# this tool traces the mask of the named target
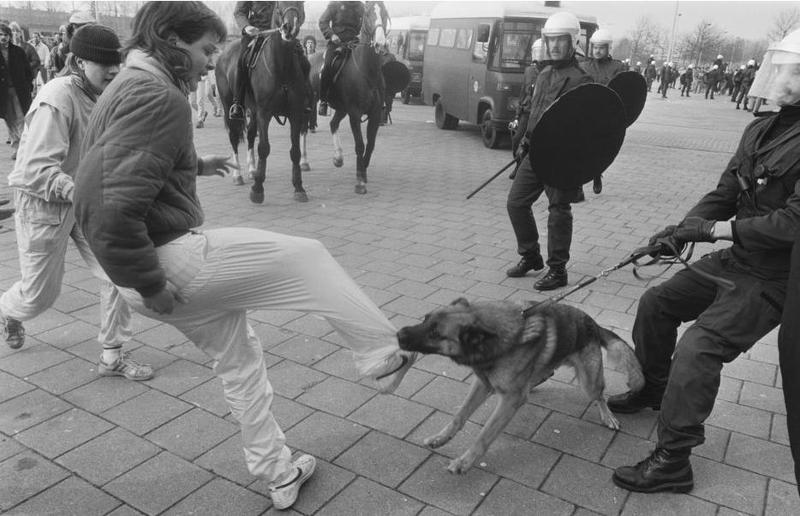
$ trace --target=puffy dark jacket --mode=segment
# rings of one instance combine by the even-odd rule
[[[34,75],[29,63],[28,59],[23,49],[9,42],[8,51],[9,60],[7,63],[0,52],[0,118],[5,118],[6,115],[5,110],[7,102],[7,93],[9,88],[14,88],[22,109],[23,113],[27,112],[31,104],[32,82]]]
[[[591,76],[582,69],[574,57],[568,61],[553,62],[542,70],[537,77],[531,102],[531,113],[526,133],[528,138],[545,111],[560,95],[582,84],[594,82]]]
[[[319,27],[325,38],[329,40],[334,33],[344,42],[350,41],[358,36],[360,32],[364,14],[364,6],[361,2],[355,1],[333,1],[328,4],[326,9],[319,20]]]
[[[92,251],[114,284],[135,289],[143,296],[151,296],[163,289],[166,283],[155,249],[203,223],[203,214],[196,192],[198,162],[193,142],[192,115],[185,86],[174,82],[170,74],[152,58],[133,50],[126,60],[126,67],[104,91],[91,115],[82,148],[82,156],[75,178],[74,204],[76,219],[88,241]]]
[[[607,85],[613,77],[626,70],[623,62],[608,57],[600,59],[589,59],[583,66],[584,70],[593,78],[595,82],[603,85]]]
[[[779,114],[756,119],[745,129],[736,152],[723,173],[715,190],[705,195],[687,215],[720,221],[728,220],[735,215],[737,219],[732,224],[734,244],[728,252],[755,276],[772,279],[788,277],[792,244],[800,237],[800,107],[783,108]],[[786,116],[794,110],[795,123],[782,134],[764,144],[765,136],[778,121],[777,117]],[[742,191],[740,177],[751,186],[747,191]]]

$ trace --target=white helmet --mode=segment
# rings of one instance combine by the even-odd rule
[[[636,66],[641,66],[642,62],[641,64],[641,61],[637,61]]]
[[[755,64],[756,64],[754,59],[750,59],[747,63],[747,66],[755,66]]]
[[[800,29],[797,29],[786,36],[779,42],[772,45],[768,48],[768,51],[774,51],[775,55],[773,56],[772,63],[777,64],[787,64],[800,62]]]
[[[744,65],[740,65],[740,70],[745,70],[746,68],[746,66]]]
[[[578,18],[570,12],[561,11],[553,14],[546,21],[542,30],[542,37],[548,37],[566,35],[571,36],[573,49],[577,49],[580,35],[580,24]]]
[[[540,62],[546,59],[543,42],[542,38],[537,38],[533,43],[531,49],[531,60]]]
[[[716,65],[716,64],[712,66],[712,70],[715,70],[719,68],[718,65]]]
[[[612,42],[612,37],[610,32],[606,29],[597,29],[593,34],[590,39],[590,43],[597,45],[608,44],[609,46]]]
[[[723,59],[723,55],[719,54],[717,55],[717,59]]]
[[[751,95],[762,97],[772,100],[780,106],[797,104],[800,100],[800,82],[797,72],[800,67],[800,29],[796,29],[784,37],[781,41],[770,46],[764,56],[751,88]]]
[[[689,69],[693,69],[694,67],[694,65],[690,63],[688,66]]]

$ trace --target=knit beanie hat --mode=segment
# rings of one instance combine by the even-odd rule
[[[121,45],[118,37],[111,28],[97,24],[90,24],[81,27],[76,31],[71,40],[70,45],[70,51],[77,57],[101,64],[110,65],[121,63],[121,56],[119,52]]]

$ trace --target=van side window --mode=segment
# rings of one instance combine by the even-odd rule
[[[473,62],[480,63],[486,63],[487,56],[489,47],[489,41],[483,42],[479,41],[480,38],[476,37],[474,43],[472,47],[472,58]]]
[[[470,44],[472,37],[473,32],[472,29],[459,29],[456,40],[456,49],[466,49],[470,48]]]
[[[454,46],[456,38],[456,32],[457,32],[455,28],[449,28],[441,30],[439,41],[439,46],[443,48],[451,48]]]
[[[431,28],[428,33],[427,42],[427,46],[437,46],[439,41],[440,32],[440,28]]]

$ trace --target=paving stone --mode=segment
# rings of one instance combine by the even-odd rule
[[[317,465],[314,475],[305,483],[300,492],[297,502],[293,505],[293,509],[299,514],[316,514],[319,509],[324,506],[338,493],[356,478],[354,474],[344,469],[317,458]],[[268,493],[266,480],[258,480],[248,487],[255,491],[266,495]],[[268,513],[276,515],[286,513],[277,511],[273,513]]]
[[[230,413],[230,409],[228,404],[225,400],[221,382],[218,378],[214,378],[185,393],[180,396],[182,400],[192,404],[220,417],[224,417]]]
[[[622,466],[634,465],[642,460],[650,454],[655,447],[655,443],[649,440],[623,433],[624,432],[617,432],[602,459],[601,464],[612,469]]]
[[[64,394],[63,399],[92,413],[98,414],[125,401],[135,397],[149,390],[145,383],[125,380],[120,377],[100,377],[91,382]]]
[[[39,389],[36,389],[0,404],[0,431],[8,435],[13,435],[70,409],[70,405],[59,399]]]
[[[136,334],[136,340],[146,344],[152,347],[163,351],[167,351],[176,346],[180,345],[189,341],[186,336],[174,327],[168,324],[162,323],[144,330]]]
[[[112,428],[111,424],[99,418],[80,409],[73,408],[24,431],[17,434],[16,438],[22,443],[49,458],[53,458],[84,443]]]
[[[740,404],[785,415],[786,413],[786,407],[784,401],[782,389],[776,388],[762,384],[758,384],[751,382],[743,382],[743,386],[739,400]]]
[[[359,478],[333,499],[330,503],[317,513],[321,516],[326,515],[337,515],[346,514],[356,516],[366,516],[378,514],[393,515],[415,515],[422,508],[422,504],[403,495],[363,478]]]
[[[262,323],[266,323],[278,327],[282,326],[287,323],[304,315],[303,313],[291,310],[256,310],[248,313],[248,318]]]
[[[72,358],[71,355],[49,345],[40,343],[31,338],[27,338],[24,347],[11,354],[4,357],[0,362],[0,369],[4,370],[17,376],[22,378],[60,363]]]
[[[68,469],[75,472],[96,485],[102,485],[132,468],[151,458],[160,452],[158,448],[146,440],[119,428],[117,428],[95,438],[57,458],[56,462]]]
[[[165,449],[187,460],[193,460],[231,436],[237,433],[238,427],[202,409],[194,408],[145,435],[147,439]]]
[[[463,381],[469,377],[472,373],[471,369],[467,367],[459,365],[450,359],[446,357],[438,355],[424,355],[415,363],[414,367],[441,376],[459,381]]]
[[[87,384],[97,378],[97,365],[78,358],[75,358],[61,363],[32,375],[28,376],[28,381],[53,394],[62,394],[79,386]]]
[[[800,500],[796,483],[788,483],[773,479],[769,480],[769,487],[765,511],[764,515],[775,516],[788,516],[800,514]]]
[[[329,378],[316,385],[297,398],[298,402],[309,406],[338,416],[345,417],[376,395],[374,390],[337,378]]]
[[[717,516],[717,505],[689,495],[673,493],[651,493],[647,494],[637,493],[631,493],[620,516],[682,516],[686,515],[699,516]]]
[[[732,434],[730,431],[716,427],[712,425],[704,424],[705,442],[692,450],[693,454],[717,461],[722,462],[726,452],[729,447],[729,441]],[[657,440],[657,435],[653,435],[654,440]]]
[[[771,414],[765,411],[753,408],[735,404],[721,400],[717,400],[714,406],[712,413],[706,421],[707,424],[742,433],[756,437],[768,438],[771,419]]]
[[[777,366],[774,365],[747,359],[743,357],[742,356],[730,363],[724,364],[722,372],[723,375],[741,380],[759,383],[770,386],[774,384],[775,376],[777,372]]]
[[[213,367],[213,359],[206,354],[191,342],[187,342],[170,347],[168,351],[170,355],[202,365],[211,368]]]
[[[315,370],[287,360],[269,368],[268,373],[269,380],[273,387],[274,391],[282,396],[293,399],[300,395],[325,379],[326,375]]]
[[[527,439],[531,437],[552,411],[539,407],[530,403],[526,403],[525,405],[521,406],[503,431],[508,434]],[[475,411],[469,420],[474,422],[480,425],[484,425],[493,412],[498,401],[497,399],[493,399],[492,401],[485,403]]]
[[[469,384],[441,377],[437,377],[412,397],[413,401],[435,408],[454,415],[465,398],[470,388]]]
[[[771,441],[776,442],[780,444],[789,445],[788,429],[786,416],[775,414],[773,417],[773,421],[771,429],[770,438]]]
[[[122,505],[116,509],[108,514],[107,516],[139,516],[144,513],[138,511],[127,505]]]
[[[0,371],[0,403],[4,402],[19,395],[29,391],[35,389],[35,386],[28,383],[15,377],[10,374]]]
[[[280,427],[285,430],[292,427],[307,417],[314,412],[311,408],[283,397],[275,395],[273,399],[271,410]]]
[[[0,434],[0,462],[26,449],[25,447],[20,444],[14,439],[10,437]]]
[[[334,463],[348,470],[389,487],[396,487],[414,471],[431,453],[427,450],[413,445],[378,432],[370,432],[349,449],[342,454]]]
[[[171,395],[178,396],[207,381],[214,376],[212,371],[208,368],[185,360],[176,360],[176,361],[159,370],[155,377],[149,381],[148,385]]]
[[[148,390],[142,394],[119,404],[101,414],[104,418],[138,435],[143,435],[190,410],[192,406],[184,402],[155,390]]]
[[[68,472],[50,462],[34,452],[26,450],[5,460],[0,463],[0,510],[7,510],[66,478],[70,476]]]
[[[240,434],[236,434],[205,453],[194,461],[195,464],[216,474],[243,486],[247,486],[253,482],[254,478],[247,469],[245,461],[242,438]]]
[[[602,426],[586,422],[566,415],[553,412],[550,416],[539,428],[532,438],[534,442],[557,449],[588,460],[599,461],[614,436],[614,431]]]
[[[268,324],[252,324],[253,329],[260,341],[264,349],[268,349],[295,336],[295,332]]]
[[[343,379],[349,381],[354,382],[358,381],[359,377],[353,361],[353,353],[348,349],[343,349],[339,348],[333,353],[314,363],[313,367],[317,370]]]
[[[557,451],[525,440],[501,434],[491,445],[486,454],[477,461],[476,467],[509,479],[532,488],[539,488],[552,467],[557,461],[561,454]]]
[[[193,515],[198,514],[200,508],[206,514],[261,515],[271,502],[267,498],[222,479],[214,479],[189,495],[163,514],[172,516],[183,515]]]
[[[54,309],[67,314],[89,307],[94,307],[99,321],[99,312],[96,307],[98,300],[98,295],[93,295],[81,290],[74,289],[68,292],[63,290],[53,305]]]
[[[740,469],[699,457],[692,457],[692,463],[695,485],[691,495],[720,505],[750,514],[755,514],[760,512],[766,496],[767,481],[763,476]]]
[[[157,514],[168,508],[212,479],[211,474],[176,456],[167,452],[163,452],[105,485],[104,490],[133,507],[147,514]],[[148,496],[141,496],[144,492]]]
[[[627,492],[614,486],[611,480],[612,471],[596,464],[568,455],[563,455],[541,488],[542,491],[556,496],[579,506],[590,509],[602,514],[616,514],[620,511]]]
[[[337,351],[339,347],[335,345],[316,338],[304,335],[298,335],[269,349],[271,353],[303,365],[311,365],[321,360]]]
[[[433,409],[406,399],[391,395],[375,396],[349,415],[349,419],[368,427],[376,429],[399,438],[403,438],[433,412]]]
[[[408,372],[399,387],[395,390],[394,395],[407,399],[413,396],[431,382],[435,377],[435,375],[418,370],[415,364]]]
[[[474,512],[474,516],[496,516],[532,514],[545,514],[549,516],[572,516],[575,507],[571,504],[541,492],[510,481],[502,478],[492,489]]]
[[[549,380],[532,390],[529,396],[529,401],[536,405],[551,409],[575,417],[581,417],[588,407],[589,402],[586,396],[579,387],[572,385],[568,385],[557,381]]]
[[[72,476],[28,500],[24,503],[7,512],[8,515],[50,515],[67,516],[71,515],[78,516],[105,515],[118,506],[120,502],[97,488],[82,480]]]
[[[367,433],[368,429],[353,422],[320,412],[316,412],[285,432],[290,447],[301,449],[317,457],[329,461],[333,460]]]
[[[441,457],[433,455],[407,480],[399,486],[398,490],[426,503],[458,515],[471,513],[496,483],[497,477],[478,468],[473,468],[463,475],[454,475],[449,473],[446,468],[449,461]]]
[[[82,321],[75,321],[68,324],[43,332],[36,334],[37,339],[56,348],[65,349],[79,343],[87,340],[94,339],[99,350],[101,346],[96,341],[98,330],[97,325],[92,325]],[[97,318],[99,322],[99,312]]]
[[[725,460],[728,464],[787,482],[795,482],[794,465],[789,447],[768,441],[736,433],[732,433]]]
[[[322,317],[315,314],[306,314],[296,319],[283,326],[284,329],[295,332],[301,335],[320,338],[332,332],[333,328],[327,320]]]

